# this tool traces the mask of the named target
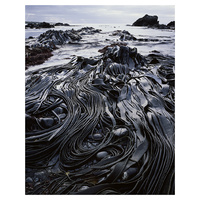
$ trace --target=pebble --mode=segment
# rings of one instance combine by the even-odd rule
[[[62,114],[63,112],[63,108],[61,107],[56,107],[54,110],[56,114]]]
[[[128,130],[125,128],[120,128],[113,130],[114,135],[119,136],[123,136],[128,133]]]
[[[37,180],[37,178],[40,179],[44,180],[46,177],[46,175],[44,171],[40,171],[42,172],[36,172],[34,175]]]
[[[138,170],[138,168],[136,167],[132,168],[134,167],[130,168],[123,173],[122,180],[126,180],[129,179],[137,174]]]
[[[93,139],[96,140],[102,139],[102,135],[98,133],[97,133],[93,135]]]
[[[104,151],[100,151],[102,152],[98,152],[96,156],[97,159],[100,160],[107,156],[108,156],[108,152]]]
[[[52,118],[41,118],[40,121],[41,125],[45,128],[49,128],[49,127],[53,126],[54,122],[54,119]]]
[[[27,177],[26,180],[27,183],[32,183],[33,181],[34,180],[30,177]]]

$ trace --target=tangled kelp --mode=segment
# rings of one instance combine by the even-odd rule
[[[174,65],[154,65],[148,64],[146,59],[138,53],[136,48],[132,49],[126,46],[117,45],[105,48],[101,56],[91,59],[76,56],[69,64],[27,73],[26,88],[26,162],[27,194],[174,194],[174,84],[170,84],[174,81]]]

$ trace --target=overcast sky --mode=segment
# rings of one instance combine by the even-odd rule
[[[114,5],[104,5],[106,6],[98,5],[100,6],[94,5],[62,5],[26,5],[25,10],[25,21],[34,21],[43,22],[41,21],[50,22],[60,22],[72,24],[97,24],[132,24],[136,20],[141,17],[142,17],[146,14],[153,15],[157,15],[159,20],[160,24],[166,24],[174,20],[175,16],[175,6],[169,5],[158,5],[160,6],[150,5],[143,6],[135,5],[137,6],[129,5],[123,5],[125,6],[119,5],[120,6]]]

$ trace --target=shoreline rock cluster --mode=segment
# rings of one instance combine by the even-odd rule
[[[66,43],[71,43],[75,41],[80,41],[82,38],[81,34],[82,35],[100,33],[101,31],[100,29],[96,29],[92,27],[86,27],[76,30],[73,29],[64,31],[60,30],[49,30],[43,33],[36,38],[30,38],[30,42],[26,45],[25,52],[26,63],[26,67],[32,65],[41,64],[47,59],[53,55],[52,52],[53,50],[57,49],[57,45],[62,45]]]
[[[158,18],[159,17],[155,15],[153,16],[146,14],[145,16],[136,20],[132,25],[133,26],[145,26],[151,28],[166,29],[175,29],[175,21],[172,21],[167,24],[168,25],[163,24],[159,24]]]
[[[55,23],[51,23],[51,24],[47,22],[26,22],[27,24],[25,26],[26,30],[28,28],[34,29],[32,28],[36,29],[45,28],[54,28],[56,26],[71,26],[67,23],[59,23],[61,22]]]

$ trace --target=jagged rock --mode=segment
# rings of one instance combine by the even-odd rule
[[[133,23],[132,26],[146,26],[150,28],[165,29],[170,29],[168,28],[172,29],[175,28],[175,21],[172,21],[166,25],[164,24],[159,24],[158,17],[159,16],[154,15],[156,16],[151,16],[146,14],[144,17],[140,18]]]
[[[153,28],[164,29],[168,29],[167,25],[163,24],[158,24],[150,27]]]
[[[43,46],[47,47],[51,49],[54,49],[55,47],[55,45],[61,45],[67,42],[75,41],[75,40],[79,41],[81,38],[81,36],[72,31],[68,30],[64,31],[60,30],[59,31],[53,30],[49,30],[39,36],[38,39],[39,46]]]
[[[133,26],[151,26],[159,24],[158,17],[159,16],[154,15],[156,16],[151,16],[146,14],[144,17],[140,18],[133,23]]]
[[[160,62],[155,58],[153,58],[149,64],[156,64]]]
[[[77,33],[79,33],[81,35],[91,34],[98,33],[102,31],[101,29],[96,29],[92,27],[84,27],[82,28],[78,30],[77,29]]]
[[[167,27],[171,28],[175,28],[175,21],[171,21],[171,22],[167,24]]]
[[[115,36],[120,36],[120,40],[122,41],[131,40],[137,40],[134,36],[127,31],[126,30],[120,31],[122,30],[117,30],[113,32],[112,35]]]

